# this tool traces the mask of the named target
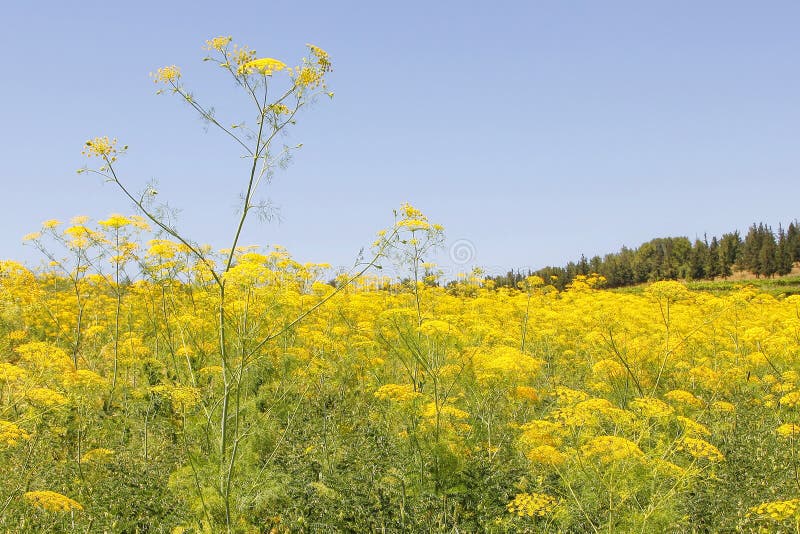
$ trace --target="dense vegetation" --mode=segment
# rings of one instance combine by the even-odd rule
[[[338,292],[319,280],[319,266],[297,264],[284,252],[239,251],[228,279],[229,360],[222,362],[218,336],[219,298],[205,269],[179,244],[159,239],[125,257],[126,267],[141,267],[141,280],[129,283],[88,271],[33,273],[10,261],[0,267],[3,358],[0,369],[0,449],[6,482],[0,486],[0,528],[11,531],[216,531],[228,527],[234,531],[342,530],[489,531],[672,531],[794,528],[798,503],[796,434],[800,431],[800,297],[777,298],[746,287],[718,293],[692,292],[678,282],[658,282],[635,294],[593,289],[597,279],[580,279],[563,293],[533,277],[518,289],[486,289],[480,279],[465,279],[445,289],[422,283],[409,287],[366,276]],[[114,216],[93,229],[80,220],[66,234],[91,236],[96,257],[117,258],[116,239],[138,221]],[[396,226],[420,238],[429,230],[423,217],[413,211]],[[219,449],[226,422],[237,453]],[[298,324],[291,321],[327,297],[327,303]],[[226,386],[236,409],[222,419]],[[88,252],[88,242],[70,240],[74,252]],[[119,248],[137,250],[125,238]]]
[[[752,225],[743,240],[738,231],[723,234],[721,238],[697,239],[692,243],[687,237],[670,237],[653,239],[633,249],[624,247],[618,252],[588,259],[582,255],[578,262],[570,262],[563,267],[546,267],[532,272],[509,271],[506,275],[490,277],[496,284],[505,287],[513,287],[524,278],[534,275],[550,281],[553,276],[554,284],[561,290],[578,277],[596,273],[605,277],[608,287],[621,287],[662,280],[705,280],[731,276],[735,270],[746,271],[758,277],[782,276],[790,273],[795,262],[800,262],[800,223],[792,221],[785,230],[780,225],[776,234],[769,225],[762,223]]]

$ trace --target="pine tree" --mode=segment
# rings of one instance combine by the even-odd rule
[[[793,259],[792,252],[790,249],[786,234],[781,226],[779,224],[778,233],[778,238],[776,252],[776,273],[781,276],[789,274],[791,272],[793,264]]]
[[[710,256],[707,242],[696,239],[692,248],[691,254],[689,274],[692,279],[703,279],[708,277],[706,270]]]
[[[770,227],[759,225],[761,234],[761,247],[758,253],[758,274],[768,277],[772,277],[777,271],[777,260],[776,262],[777,247],[774,235]]]
[[[731,276],[734,264],[741,268],[745,268],[743,264],[743,243],[738,231],[734,231],[736,232],[723,234],[719,247],[719,274],[722,276]]]
[[[720,268],[721,264],[720,259],[720,246],[716,236],[713,236],[710,244],[708,247],[708,253],[706,257],[705,276],[710,279],[713,279],[720,275]]]

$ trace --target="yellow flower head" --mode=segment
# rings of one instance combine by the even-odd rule
[[[89,158],[94,157],[98,157],[106,160],[115,161],[118,151],[116,147],[117,139],[110,140],[107,136],[105,137],[96,137],[90,140],[86,141],[82,154]]]
[[[677,416],[676,420],[680,423],[684,430],[684,435],[696,437],[703,436],[710,436],[711,434],[710,430],[704,425],[690,418],[682,416]]]
[[[317,46],[310,44],[305,45],[308,47],[320,71],[325,72],[330,72],[332,69],[332,64],[330,60],[329,54],[324,50]]]
[[[776,433],[780,436],[785,437],[793,437],[800,436],[800,426],[790,423],[786,423],[781,425],[776,429]]]
[[[676,446],[676,450],[684,451],[688,453],[696,459],[704,459],[710,462],[721,462],[725,460],[724,455],[713,445],[702,439],[689,437],[685,437],[680,440]]]
[[[118,229],[131,224],[131,220],[122,215],[118,214],[112,214],[108,219],[104,220],[98,221],[98,224],[105,227]]]
[[[599,436],[591,439],[586,445],[581,446],[581,452],[584,457],[598,459],[603,465],[628,458],[642,458],[644,455],[640,448],[634,443],[624,438],[617,436]]]
[[[563,464],[566,460],[566,456],[551,445],[539,445],[530,450],[526,454],[526,456],[532,463],[547,466],[555,466]]]
[[[409,384],[385,384],[373,393],[375,397],[382,400],[388,400],[398,402],[409,402],[421,396],[421,393],[414,391],[413,385]]]
[[[84,508],[77,502],[59,493],[51,491],[32,491],[24,494],[24,498],[34,506],[50,512],[69,511],[79,511]]]
[[[166,66],[158,69],[156,73],[151,75],[154,79],[154,83],[174,84],[181,78],[181,71],[176,65],[172,65],[170,66]]]
[[[644,397],[635,399],[629,403],[630,409],[643,417],[654,418],[668,417],[674,412],[673,408],[662,401],[652,397]]]
[[[27,440],[31,437],[29,433],[19,427],[19,426],[12,422],[0,420],[0,444],[4,444],[8,446],[14,446],[21,440]]]
[[[543,517],[552,512],[558,503],[557,499],[550,495],[538,493],[529,494],[529,493],[516,494],[515,498],[507,505],[508,511],[521,517],[532,517],[536,516]]]
[[[757,515],[777,521],[782,521],[797,515],[800,504],[800,499],[791,499],[791,500],[767,502],[749,509],[747,516]]]
[[[209,50],[223,51],[226,46],[231,42],[232,38],[231,36],[219,36],[206,41],[205,44],[204,49]]]
[[[31,404],[38,407],[49,408],[63,406],[69,403],[69,400],[63,395],[49,388],[32,388],[26,392],[26,396]]]
[[[271,76],[275,72],[283,70],[287,68],[286,64],[274,58],[261,58],[249,61],[239,66],[238,71],[240,75],[245,75],[252,74],[257,72],[266,76]]]

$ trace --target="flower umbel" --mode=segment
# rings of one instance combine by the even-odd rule
[[[33,491],[25,493],[24,498],[36,507],[51,512],[83,510],[83,508],[79,503],[68,497],[59,493],[45,490],[46,491]]]

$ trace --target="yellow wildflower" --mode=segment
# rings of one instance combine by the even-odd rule
[[[557,499],[551,495],[538,493],[528,494],[530,493],[522,493],[517,495],[507,506],[508,511],[521,517],[532,517],[536,516],[543,517],[552,512],[558,503]]]
[[[599,361],[592,366],[592,374],[605,378],[617,378],[625,376],[626,371],[623,365],[612,359],[607,358]]]
[[[130,224],[132,222],[128,218],[120,214],[113,214],[107,219],[98,221],[98,224],[102,226],[117,229],[121,228]]]
[[[275,72],[283,70],[287,68],[286,64],[274,58],[259,58],[247,62],[239,66],[238,73],[246,75],[258,72],[259,73],[266,76],[271,76]]]
[[[677,420],[682,426],[684,430],[684,434],[688,436],[710,436],[711,434],[710,430],[704,425],[692,419],[682,416],[677,416]]]
[[[317,66],[321,72],[328,72],[332,70],[332,64],[330,60],[329,54],[324,50],[317,46],[310,44],[305,45],[308,47],[314,59]]]
[[[800,426],[790,423],[786,423],[779,426],[776,430],[777,434],[783,437],[796,436],[800,435]]]
[[[534,420],[520,426],[523,432],[520,438],[522,444],[532,446],[536,446],[544,444],[551,445],[558,445],[561,441],[560,434],[562,427],[555,423],[544,420]]]
[[[800,403],[800,391],[794,391],[781,397],[779,402],[781,406],[790,407],[797,407]]]
[[[522,399],[529,400],[535,402],[539,401],[539,396],[537,390],[531,387],[525,386],[517,386],[515,389],[515,394],[517,398]]]
[[[23,497],[34,506],[50,512],[67,511],[79,511],[84,508],[77,502],[62,494],[51,491],[32,491],[24,493]]]
[[[782,521],[790,518],[796,516],[800,507],[800,500],[799,498],[782,501],[775,501],[763,503],[749,509],[747,516],[757,515],[777,521]]]
[[[674,410],[669,405],[658,399],[650,397],[644,397],[642,398],[638,398],[630,402],[629,406],[631,410],[644,417],[657,418],[667,417],[673,414]]]
[[[18,381],[26,377],[27,374],[25,370],[12,364],[0,362],[0,382],[10,383]]]
[[[107,137],[96,137],[90,140],[87,140],[81,153],[87,157],[98,157],[112,162],[116,161],[118,151],[116,147],[117,139],[110,139]],[[74,224],[84,224],[82,223],[73,223]]]
[[[221,37],[216,37],[209,40],[206,40],[205,44],[204,49],[209,50],[223,51],[226,46],[232,41],[232,37],[228,36],[219,36]]]
[[[414,386],[410,384],[385,384],[379,388],[374,392],[374,396],[382,400],[389,400],[397,402],[409,402],[421,396],[421,393],[414,391]]]
[[[695,408],[701,408],[705,405],[703,401],[690,392],[683,390],[672,390],[664,395],[665,398],[675,403],[683,404],[684,405]]]
[[[31,435],[12,422],[0,420],[0,443],[3,443],[9,446],[14,446],[21,440],[29,440]]]
[[[63,406],[69,403],[69,400],[63,395],[49,388],[32,388],[26,392],[26,397],[32,405],[44,408],[49,408]]]
[[[154,79],[154,83],[163,83],[172,84],[176,83],[179,78],[180,80],[181,74],[180,70],[177,66],[173,65],[164,67],[158,69],[155,75],[150,74]]]
[[[636,444],[625,438],[617,436],[599,436],[592,439],[586,444],[581,447],[581,452],[585,457],[598,459],[601,463],[606,464],[629,458],[641,458],[644,454]]]
[[[702,439],[689,437],[685,437],[680,440],[676,446],[677,450],[686,452],[695,458],[707,460],[711,462],[720,462],[725,460],[724,455],[713,445]]]
[[[566,460],[566,456],[551,445],[540,445],[530,450],[526,453],[526,456],[532,463],[549,466],[554,466],[563,464]]]

